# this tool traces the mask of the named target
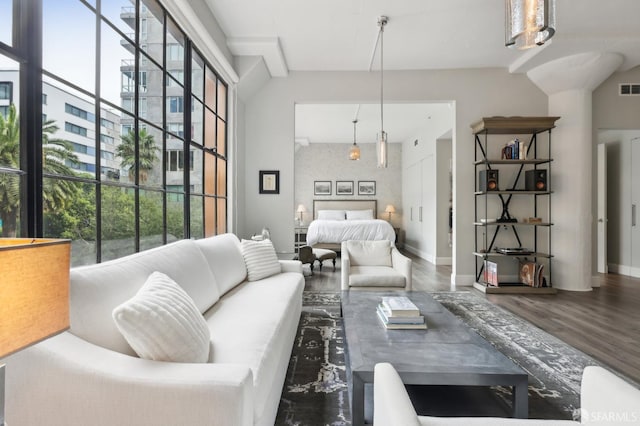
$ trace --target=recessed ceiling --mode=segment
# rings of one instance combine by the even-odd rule
[[[489,67],[509,68],[515,72],[525,72],[541,63],[572,54],[591,51],[607,51],[623,53],[625,60],[621,69],[627,69],[640,64],[640,0],[557,0],[557,32],[550,44],[524,52],[504,48],[504,0],[449,0],[443,1],[409,0],[386,1],[382,0],[196,0],[206,2],[216,17],[222,29],[234,47],[241,44],[243,56],[252,54],[250,44],[255,43],[255,55],[263,55],[266,43],[282,51],[282,55],[270,54],[271,59],[281,57],[283,63],[269,68],[297,71],[348,70],[368,70],[378,29],[376,24],[378,15],[390,17],[385,32],[385,70],[443,69]]]

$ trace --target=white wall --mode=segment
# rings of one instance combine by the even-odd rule
[[[397,212],[392,215],[391,221],[394,226],[400,226],[402,215],[402,177],[401,173],[402,145],[398,143],[390,143],[388,151],[388,168],[384,169],[376,168],[377,156],[374,143],[360,143],[361,159],[357,161],[349,160],[348,154],[352,144],[326,143],[312,143],[307,146],[300,147],[295,154],[295,190],[294,209],[300,204],[304,204],[308,212],[303,215],[304,224],[308,224],[312,220],[314,199],[326,200],[335,199],[377,200],[377,211],[379,219],[388,219],[388,214],[383,213],[387,204],[393,204]],[[332,187],[331,196],[314,196],[314,181],[331,181]],[[354,194],[347,196],[336,196],[336,181],[352,181],[354,186]],[[369,196],[358,195],[358,181],[376,181],[376,194]],[[291,220],[298,215],[291,211]]]
[[[436,145],[437,180],[436,227],[437,231],[436,252],[436,264],[451,264],[452,249],[449,242],[449,217],[450,193],[452,190],[450,180],[450,167],[452,156],[452,139],[438,139]]]
[[[365,72],[291,72],[287,78],[272,78],[267,85],[246,102],[246,156],[245,229],[252,230],[268,226],[277,249],[281,251],[292,251],[294,236],[292,214],[294,207],[294,108],[295,102],[377,102],[378,95],[379,74]],[[401,71],[385,71],[385,98],[390,102],[414,101],[421,102],[454,100],[455,104],[455,122],[453,135],[454,181],[454,238],[456,242],[454,254],[452,279],[458,284],[471,285],[474,277],[473,239],[473,139],[469,125],[484,116],[547,115],[547,97],[523,75],[513,75],[502,69],[476,69],[472,70]],[[258,170],[280,170],[280,195],[267,196],[258,194]]]
[[[252,235],[246,228],[246,199],[245,195],[247,191],[246,178],[246,159],[247,155],[246,146],[246,128],[244,125],[246,118],[245,103],[238,99],[236,110],[237,120],[236,139],[233,147],[231,160],[235,170],[234,176],[228,176],[229,184],[232,186],[230,194],[235,194],[231,199],[232,209],[229,213],[233,216],[232,227],[227,231],[232,232],[241,237]]]

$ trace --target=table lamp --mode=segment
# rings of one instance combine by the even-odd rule
[[[393,205],[389,204],[390,205],[387,205],[384,212],[387,213],[388,213],[388,220],[390,223],[391,219],[391,214],[396,212],[395,208]]]
[[[303,223],[303,213],[307,212],[306,208],[303,204],[299,204],[297,208],[296,212],[299,213],[299,225],[302,225]]]
[[[69,288],[70,240],[19,238],[0,238],[0,359],[57,334],[69,328]],[[4,397],[5,365],[0,363],[0,426],[4,424]]]

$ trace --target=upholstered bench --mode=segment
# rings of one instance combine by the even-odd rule
[[[335,251],[327,249],[315,248],[314,247],[313,252],[314,256],[315,254],[316,259],[319,263],[319,268],[322,272],[322,265],[325,260],[332,260],[333,264],[333,269],[335,272],[336,265],[336,261],[337,255]]]

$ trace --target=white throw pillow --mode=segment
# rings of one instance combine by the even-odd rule
[[[192,363],[205,363],[209,360],[210,344],[210,332],[205,320],[192,299],[183,289],[168,276],[160,272],[153,272],[134,297],[113,309],[113,319],[121,333],[140,358],[152,360]]]
[[[281,272],[281,267],[274,248],[270,240],[259,241],[247,240],[241,240],[241,251],[244,258],[247,269],[248,281],[255,281],[277,274]]]
[[[317,219],[318,220],[345,220],[346,214],[344,210],[318,210]]]
[[[346,213],[346,219],[349,220],[370,220],[374,219],[373,215],[373,211],[372,209],[369,209],[365,210],[347,210]]]

